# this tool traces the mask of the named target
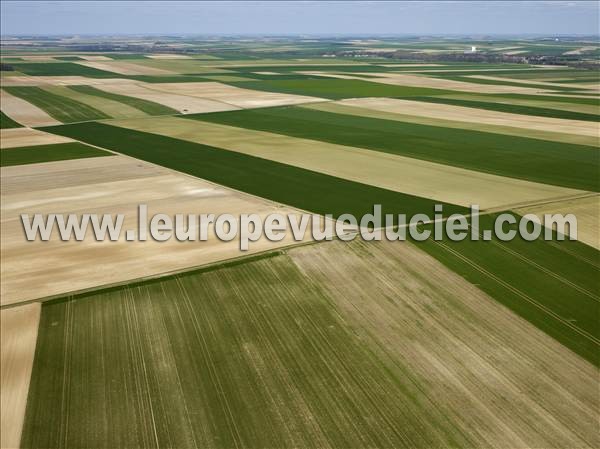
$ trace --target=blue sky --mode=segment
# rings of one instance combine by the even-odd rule
[[[434,1],[390,2],[378,1],[338,2],[276,2],[253,2],[105,1],[19,1],[1,0],[1,26],[3,35],[56,34],[191,34],[214,35],[288,35],[301,34],[318,35],[435,34],[452,35],[533,34],[598,34],[599,22],[599,3],[595,1]]]

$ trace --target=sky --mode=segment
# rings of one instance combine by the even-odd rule
[[[594,1],[343,1],[83,1],[25,1],[1,0],[1,35],[62,35],[177,34],[223,35],[473,35],[540,34],[544,35],[599,34],[600,2]]]

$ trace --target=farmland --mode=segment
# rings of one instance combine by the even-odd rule
[[[21,448],[441,448],[600,448],[598,379],[600,279],[600,171],[598,46],[585,37],[538,38],[372,37],[291,38],[279,37],[204,38],[183,33],[179,36],[2,36],[0,179],[1,183],[2,447]],[[467,214],[466,230],[482,237],[502,212],[519,219],[524,215],[575,214],[579,241],[553,239],[473,240],[370,241],[350,230],[348,243],[325,228],[325,242],[310,234],[295,240],[287,222],[282,240],[260,238],[243,251],[239,240],[222,239],[210,222],[207,240],[141,238],[153,226],[142,222],[141,209],[175,218],[174,234],[196,234],[201,226],[192,221],[192,214],[230,215],[238,227],[243,214],[255,214],[262,220],[274,213],[298,219],[304,212],[318,215],[332,225],[346,213],[361,218],[377,205],[395,221],[363,226],[394,235],[416,227],[403,225],[397,214],[444,214],[423,221],[416,230],[434,230],[448,222],[450,214]],[[55,226],[48,241],[25,239],[24,215],[123,216],[122,232],[112,242],[89,233],[66,242]],[[478,230],[469,206],[480,206]]]
[[[21,127],[17,128],[3,129],[0,133],[0,138],[2,149],[6,149],[16,147],[30,146],[48,144],[72,142],[71,139],[43,132],[36,129]]]
[[[3,129],[14,128],[18,128],[22,126],[7,116],[4,112],[0,112],[0,128]]]
[[[576,390],[595,384],[593,369],[539,332],[522,323],[438,263],[411,248],[353,243],[349,246],[334,241],[319,251],[312,246],[246,263],[44,305],[32,385],[34,401],[28,409],[24,438],[25,447],[69,447],[84,444],[115,447],[229,447],[233,445],[269,447],[321,446],[358,447],[366,446],[401,447],[455,445],[462,447],[485,445],[510,425],[515,443],[543,444],[558,438],[566,444],[594,444],[594,399]],[[459,384],[449,383],[442,410],[434,405],[435,393],[425,385],[439,382],[431,371],[440,362],[450,371],[459,367],[449,354],[466,351],[460,339],[471,342],[472,364],[462,382],[478,381],[479,397],[464,398]],[[514,365],[548,363],[568,356],[567,370],[531,380]],[[475,416],[496,401],[492,407],[502,415],[485,436],[471,432],[463,420],[486,420],[486,415]],[[368,291],[377,276],[387,276],[396,299],[391,304],[378,303]],[[426,267],[456,282],[450,291],[437,290],[428,279],[409,276]],[[556,426],[550,435],[535,431],[540,427],[517,423],[510,411],[524,407],[530,422],[552,420]],[[518,388],[538,388],[544,405],[540,408],[519,398]],[[496,382],[479,383],[477,369],[515,385],[513,390],[499,392]],[[501,356],[490,344],[490,335],[503,341],[502,364],[494,366],[486,359],[491,353]],[[561,379],[578,406],[566,411],[558,398]],[[418,263],[408,272],[384,269],[407,258]],[[361,321],[363,314],[369,314],[368,324],[356,336],[347,326]],[[521,347],[520,338],[533,341],[542,353],[534,354]],[[429,305],[414,303],[410,296],[421,287]],[[415,368],[410,351],[421,351],[423,367]],[[453,394],[470,402],[474,409],[451,403]],[[579,373],[582,385],[566,381],[571,372]],[[329,258],[343,260],[345,267],[327,264]],[[466,312],[472,321],[471,328],[460,324]],[[411,287],[397,281],[407,276],[416,284]],[[426,318],[429,322],[425,330],[413,324]],[[568,430],[571,420],[578,420],[579,431]],[[66,383],[53,383],[54,375],[67,379]],[[93,415],[88,415],[88,400],[95,405]],[[349,273],[361,273],[362,284]],[[268,433],[255,432],[262,427],[271,429]],[[401,343],[409,335],[413,345]],[[112,379],[118,388],[106,388]],[[375,259],[385,261],[377,268]],[[152,408],[152,417],[143,411]],[[486,338],[473,338],[481,332]]]
[[[384,154],[355,147],[339,145],[206,122],[196,122],[173,117],[162,117],[152,120],[128,120],[110,121],[111,125],[172,137],[254,156],[381,188],[465,206],[475,202],[483,208],[497,207],[545,198],[575,195],[580,191],[470,171],[396,155]]]
[[[518,238],[508,242],[494,241],[484,246],[475,241],[465,240],[458,242],[436,242],[428,239],[423,249],[481,288],[485,292],[596,365],[600,364],[597,350],[600,343],[597,319],[599,308],[598,286],[599,270],[597,250],[579,242],[548,242],[540,238],[530,243]],[[486,221],[491,222],[492,216],[482,218],[482,228]]]
[[[41,309],[40,303],[36,303],[9,310],[0,311],[1,323],[1,386],[2,390],[1,403],[2,428],[1,441],[1,446],[5,448],[19,446],[27,402],[31,373],[34,359]]]
[[[0,153],[0,166],[5,166],[20,165],[36,163],[75,159],[92,157],[109,156],[111,153],[86,145],[77,142],[69,143],[20,147],[2,150]]]
[[[72,99],[43,89],[38,87],[5,87],[4,89],[10,94],[27,101],[47,112],[50,116],[63,123],[91,120],[109,118],[110,116],[103,112],[93,107]]]
[[[597,176],[598,155],[594,148],[580,145],[569,145],[560,143],[480,132],[446,128],[337,114],[300,108],[283,108],[281,109],[255,110],[194,116],[194,119],[272,132],[344,145],[357,146],[393,154],[397,154],[489,173],[574,188],[597,191],[599,187]],[[529,170],[530,165],[536,167],[535,173]]]
[[[159,115],[176,114],[177,111],[158,103],[129,96],[116,94],[101,90],[88,85],[82,85],[78,86],[70,86],[71,89],[77,92],[84,94],[113,100],[139,110],[149,115]]]
[[[93,288],[101,285],[122,283],[129,280],[214,262],[239,255],[239,246],[236,241],[222,242],[215,237],[213,227],[209,229],[211,239],[205,242],[187,243],[172,239],[166,243],[150,239],[146,241],[126,242],[124,236],[117,242],[95,240],[91,233],[81,242],[61,242],[56,228],[54,238],[48,241],[27,242],[22,238],[23,230],[19,216],[34,207],[37,213],[72,213],[78,211],[89,213],[121,213],[126,215],[124,226],[136,228],[138,204],[146,204],[149,213],[196,213],[206,210],[216,213],[255,213],[262,216],[276,212],[293,214],[295,210],[258,198],[249,196],[159,167],[122,156],[110,156],[2,167],[2,305],[14,304],[42,297],[62,295],[72,291]],[[280,242],[261,241],[251,248],[250,253],[289,244],[290,237]],[[100,266],[71,262],[94,259]],[[1,152],[4,161],[4,152],[13,151],[18,155],[21,147]],[[35,157],[36,146],[29,150]]]

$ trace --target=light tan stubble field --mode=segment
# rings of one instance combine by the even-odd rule
[[[250,245],[250,250],[242,254],[239,250],[239,241],[222,242],[213,234],[211,225],[208,241],[180,242],[173,238],[166,242],[156,242],[149,236],[146,242],[124,242],[124,236],[117,242],[97,242],[89,234],[83,242],[59,240],[57,230],[48,242],[26,241],[20,218],[20,213],[72,213],[125,214],[123,229],[137,229],[137,209],[139,204],[147,204],[149,220],[156,213],[168,214],[171,218],[176,214],[232,214],[253,213],[263,217],[269,213],[293,214],[299,211],[157,166],[123,156],[113,156],[1,168],[2,187],[1,232],[2,256],[2,305],[15,303],[134,279],[211,263],[293,243],[290,231],[282,242],[271,242],[264,238]]]

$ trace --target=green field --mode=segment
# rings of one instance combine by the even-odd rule
[[[399,86],[382,84],[359,80],[335,79],[313,79],[265,79],[260,81],[238,82],[230,84],[238,87],[273,92],[312,96],[337,100],[346,98],[369,97],[393,97],[400,98],[418,96],[445,95],[453,93],[453,91],[439,89]]]
[[[43,86],[43,90],[59,97],[65,97],[72,100],[97,110],[111,118],[134,118],[147,117],[146,113],[118,101],[84,93],[74,90],[67,86]]]
[[[0,111],[0,129],[14,128],[18,128],[23,126],[13,120],[4,113],[4,112]]]
[[[596,191],[600,190],[600,182],[597,175],[600,165],[599,155],[596,148],[592,147],[468,130],[441,127],[332,113],[299,107],[282,107],[275,108],[190,115],[183,118],[209,121],[239,127],[272,132],[286,135],[375,150],[506,176],[585,190]]]
[[[412,100],[434,103],[469,107],[495,111],[519,114],[566,119],[596,122],[600,122],[600,115],[596,114],[590,114],[565,110],[535,107],[512,104],[491,102],[477,101],[465,99],[455,99],[436,97],[413,97]]]
[[[92,86],[81,85],[79,86],[70,86],[69,88],[80,93],[99,97],[119,102],[139,110],[149,115],[163,115],[178,114],[178,111],[163,105],[147,100],[112,93],[98,89]]]
[[[6,91],[29,102],[42,109],[52,117],[61,122],[66,123],[110,118],[110,116],[99,110],[88,105],[64,96],[58,95],[39,87],[4,87]]]
[[[535,442],[560,447],[594,447],[596,422],[586,409],[598,404],[592,393],[595,382],[591,366],[565,348],[553,343],[531,326],[523,326],[513,314],[451,275],[410,244],[354,241],[322,243],[271,253],[188,273],[43,303],[22,443],[25,448],[101,447],[106,448],[230,448],[234,447],[271,448],[487,448],[511,430],[526,447],[535,447]],[[555,368],[550,383],[539,373],[548,363]],[[552,419],[558,428],[536,425],[541,418]],[[572,422],[568,436],[557,430]],[[453,284],[439,285],[439,279],[454,280]],[[568,382],[574,372],[581,383]],[[570,404],[564,404],[563,394],[569,394]],[[555,367],[560,360],[569,367]]]
[[[115,78],[119,76],[114,73],[101,70],[70,62],[49,62],[45,63],[19,63],[11,64],[15,70],[31,76],[83,76],[93,78]]]
[[[600,326],[597,319],[600,309],[600,254],[597,250],[577,241],[546,241],[541,238],[531,242],[518,238],[505,243],[495,239],[489,242],[473,241],[466,239],[460,242],[427,240],[420,247],[495,299],[595,365],[600,367]],[[493,229],[493,220],[497,215],[482,216],[480,229]],[[505,226],[505,230],[518,228],[515,226]]]
[[[253,447],[260,448],[314,447],[467,447],[468,439],[450,426],[448,420],[413,384],[411,379],[394,372],[347,326],[323,290],[304,275],[288,257],[281,255],[203,273],[196,273],[44,304],[22,443],[25,448],[57,448],[80,447],[125,448],[188,447],[211,448]]]
[[[181,140],[98,123],[81,123],[72,125],[41,128],[45,131],[69,137],[167,167],[284,204],[321,214],[332,214],[335,218],[346,212],[360,216],[373,211],[373,204],[381,204],[383,213],[399,214],[433,213],[434,200],[417,197],[346,180],[244,154]],[[466,213],[467,208],[448,204],[444,210]]]
[[[488,75],[488,72],[473,71],[467,72],[463,75],[459,75],[455,72],[440,72],[430,75],[433,76],[449,80],[479,84],[508,86],[534,88],[546,91],[551,91],[550,94],[554,92],[577,93],[586,93],[585,89],[575,86],[571,87],[559,86],[551,86],[543,84],[539,84],[523,83],[515,81],[489,80],[491,79],[476,78],[468,75]]]
[[[71,143],[64,143],[4,149],[0,152],[0,166],[10,166],[75,159],[105,156],[110,156],[112,153],[77,142]]]

